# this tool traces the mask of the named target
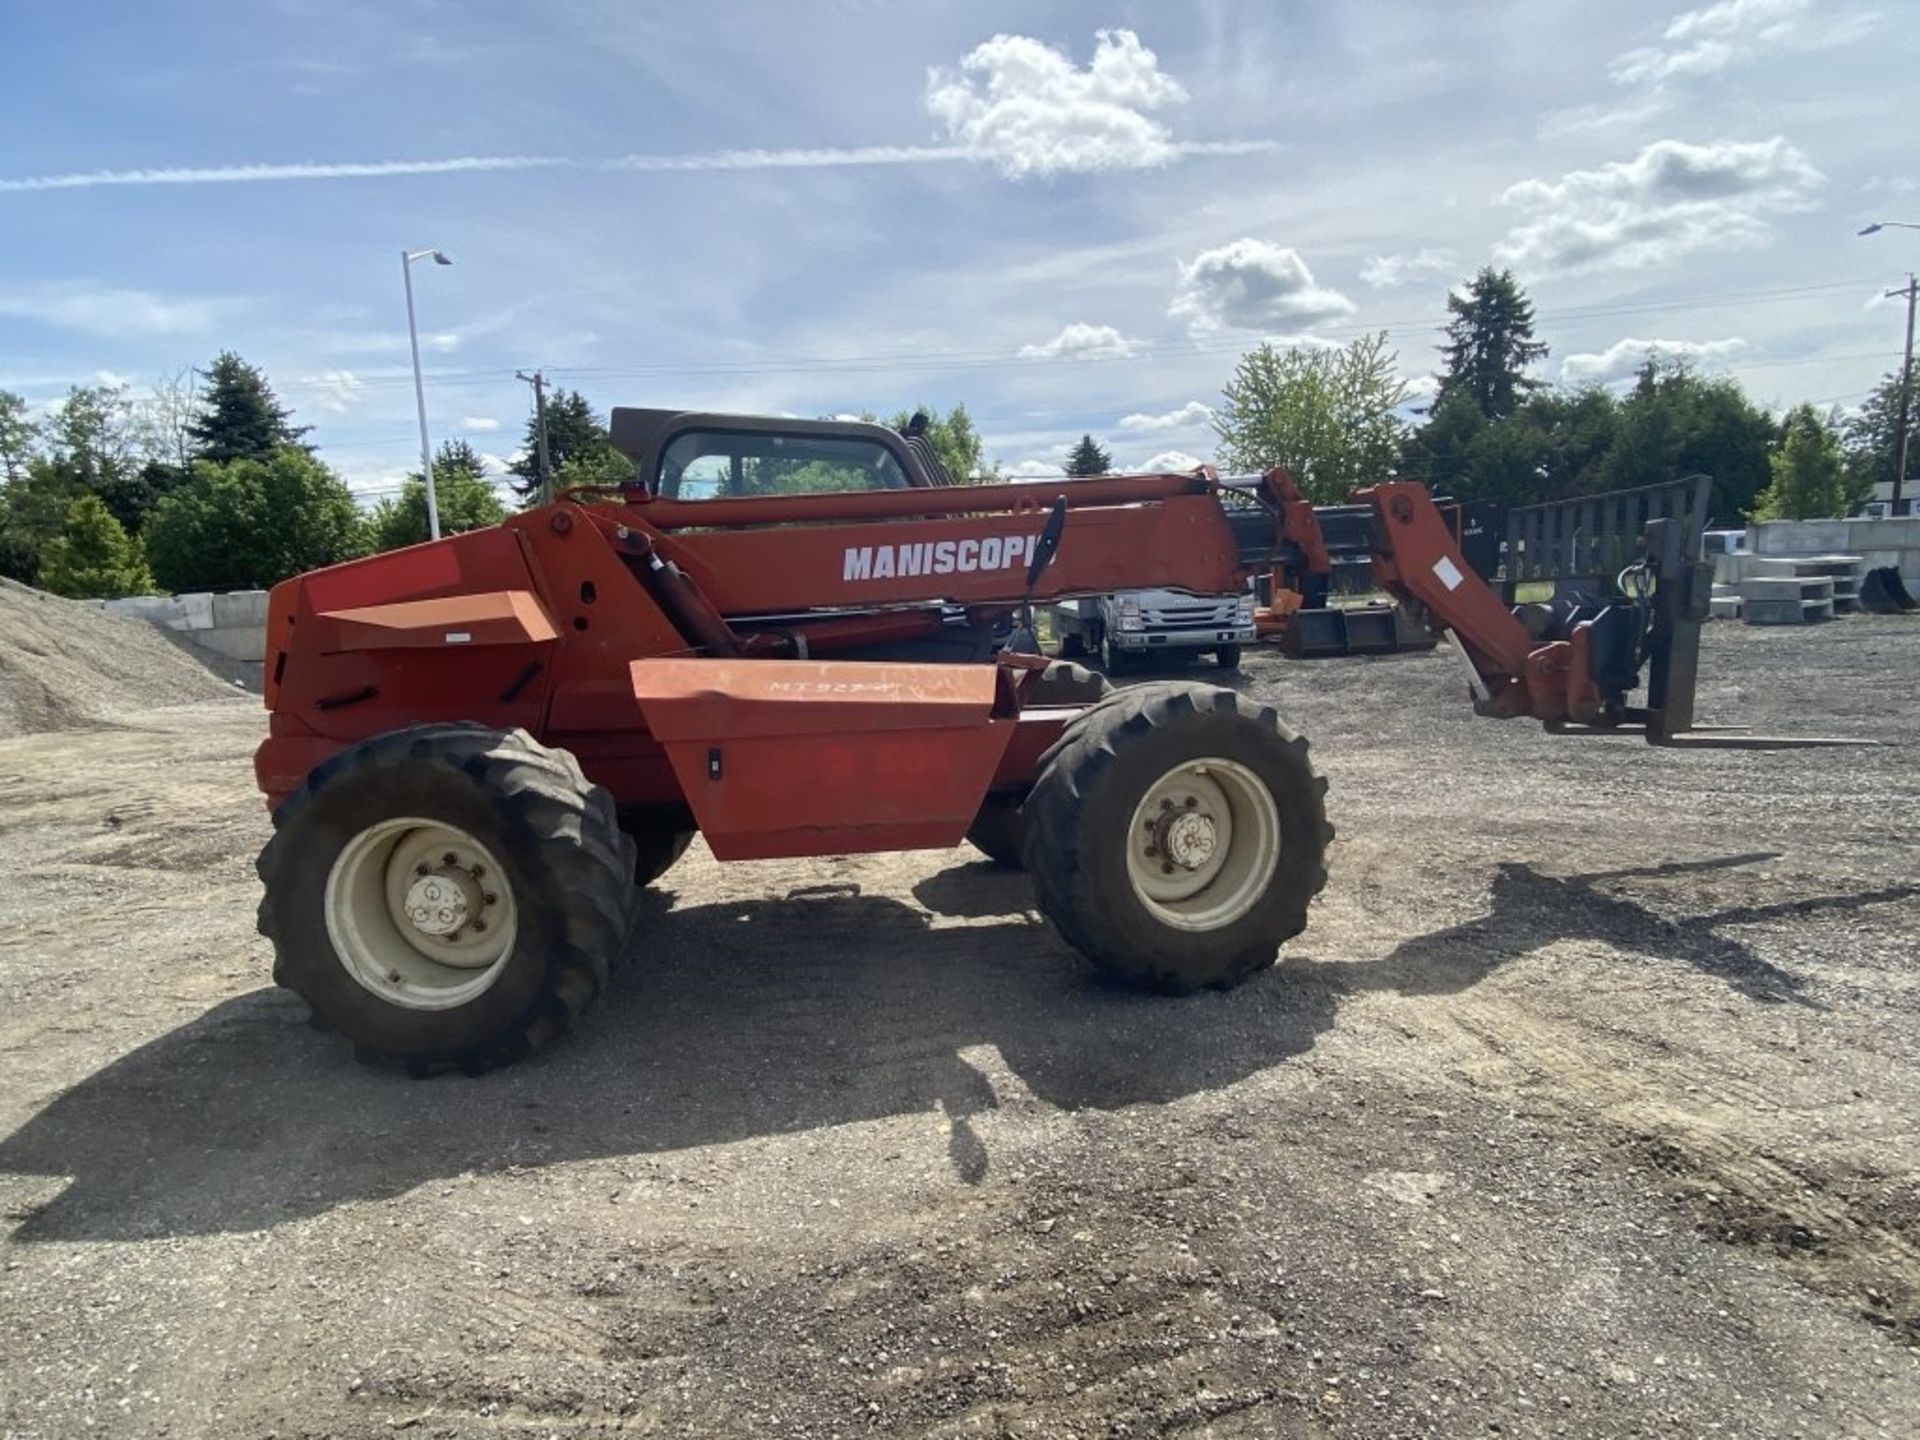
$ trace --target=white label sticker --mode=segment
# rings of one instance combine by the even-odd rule
[[[444,638],[446,644],[465,644],[471,641],[471,632],[447,632]]]
[[[1460,587],[1464,577],[1448,556],[1443,556],[1432,565],[1432,571],[1446,588],[1450,592]]]

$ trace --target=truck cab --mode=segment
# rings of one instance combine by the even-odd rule
[[[1171,589],[1139,589],[1062,602],[1048,608],[1052,629],[1063,656],[1093,655],[1110,674],[1143,657],[1154,654],[1188,655],[1209,651],[1224,669],[1235,669],[1240,663],[1242,647],[1256,642],[1254,595],[1250,587],[1236,594],[1198,596]]]

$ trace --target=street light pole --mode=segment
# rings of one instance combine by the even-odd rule
[[[451,261],[443,252],[431,248],[412,251],[402,250],[403,273],[419,431],[428,521],[429,540],[440,539],[440,530],[424,395],[411,276],[411,265],[415,260],[431,256],[438,265],[451,265]]]
[[[1907,283],[1903,288],[1885,291],[1886,298],[1905,297],[1907,304],[1905,342],[1898,416],[1897,458],[1891,493],[1891,513],[1898,516],[1908,460],[1912,390],[1916,298],[1920,296],[1920,282],[1911,271]]]

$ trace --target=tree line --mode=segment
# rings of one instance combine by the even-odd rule
[[[99,598],[146,592],[262,588],[303,570],[423,541],[428,535],[424,483],[417,473],[406,478],[397,494],[364,511],[345,482],[319,458],[260,370],[228,351],[215,358],[199,391],[184,372],[137,399],[125,385],[75,386],[51,413],[36,420],[22,396],[0,390],[0,575],[70,596]],[[506,512],[485,474],[485,461],[464,440],[444,442],[433,461],[442,529],[452,532],[498,522]]]
[[[1712,478],[1711,513],[1719,523],[1846,515],[1895,474],[1900,376],[1886,375],[1862,407],[1848,415],[1802,403],[1777,419],[1752,402],[1733,379],[1701,374],[1684,359],[1649,354],[1624,395],[1597,383],[1553,386],[1532,373],[1549,351],[1535,339],[1533,306],[1510,272],[1486,268],[1448,297],[1449,321],[1432,399],[1408,420],[1410,392],[1384,331],[1341,346],[1260,346],[1240,360],[1215,416],[1221,466],[1250,471],[1286,464],[1312,499],[1340,501],[1353,489],[1393,474],[1421,480],[1438,495],[1528,504],[1706,474]],[[1920,443],[1920,414],[1909,432]]]
[[[1751,402],[1733,379],[1703,375],[1683,360],[1650,355],[1624,394],[1600,384],[1550,385],[1533,373],[1549,352],[1535,337],[1533,306],[1510,272],[1485,269],[1448,297],[1449,323],[1430,400],[1417,410],[1384,331],[1345,344],[1260,345],[1239,360],[1215,413],[1219,466],[1238,472],[1287,465],[1310,498],[1326,503],[1393,474],[1422,479],[1437,495],[1524,504],[1709,474],[1718,522],[1847,514],[1895,471],[1899,376],[1887,375],[1860,409],[1845,415],[1800,404],[1778,419]],[[67,595],[101,597],[144,592],[264,588],[301,571],[427,539],[425,483],[411,473],[395,495],[364,511],[342,478],[322,462],[260,370],[229,351],[216,357],[197,390],[183,372],[137,400],[124,385],[75,386],[52,412],[36,418],[23,398],[0,389],[0,575]],[[632,464],[612,446],[605,423],[581,393],[560,389],[547,402],[547,451],[556,489],[623,483]],[[445,534],[497,523],[507,513],[479,454],[464,440],[448,440],[434,455],[436,500]],[[929,410],[928,443],[958,481],[1001,480],[964,405]],[[532,417],[505,480],[521,505],[538,501],[536,420]],[[1067,474],[1108,474],[1112,455],[1088,433],[1063,458]],[[1911,449],[1920,454],[1920,413],[1914,414]],[[885,422],[903,429],[909,411]]]

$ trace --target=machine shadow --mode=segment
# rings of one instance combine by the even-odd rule
[[[1464,992],[1521,955],[1560,938],[1597,938],[1714,975],[1754,1001],[1799,1001],[1802,984],[1717,928],[1912,897],[1920,885],[1727,909],[1674,922],[1597,887],[1610,880],[1727,867],[1770,857],[1748,856],[1555,879],[1516,863],[1496,872],[1486,915],[1405,941],[1377,961],[1300,957],[1232,992],[1169,1000],[1101,984],[1027,907],[1026,877],[970,861],[923,879],[914,892],[927,911],[843,885],[678,910],[658,895],[609,996],[576,1035],[528,1061],[484,1077],[408,1082],[397,1071],[356,1065],[338,1038],[309,1031],[298,999],[267,988],[229,1000],[85,1079],[0,1143],[0,1173],[71,1179],[54,1198],[16,1215],[20,1241],[155,1237],[259,1229],[404,1192],[434,1179],[595,1158],[645,1155],[923,1112],[946,1115],[950,1164],[965,1182],[982,1180],[993,1160],[971,1119],[1001,1103],[994,1078],[966,1057],[987,1046],[1035,1099],[1067,1111],[1164,1103],[1234,1083],[1311,1050],[1349,996],[1372,991],[1434,997]]]
[[[1234,992],[1171,1001],[1098,983],[1047,927],[1024,917],[1025,877],[967,864],[944,898],[958,908],[1013,917],[941,924],[901,901],[828,887],[791,897],[674,909],[658,898],[610,992],[573,1037],[496,1074],[410,1082],[396,1070],[356,1065],[341,1038],[308,1029],[303,1002],[268,988],[229,1000],[86,1078],[0,1143],[0,1174],[71,1178],[67,1187],[35,1208],[15,1211],[20,1241],[153,1237],[261,1229],[409,1190],[432,1179],[602,1157],[639,1156],[909,1114],[945,1112],[950,1162],[963,1181],[981,1180],[992,1161],[970,1118],[999,1105],[988,1046],[1034,1098],[1067,1111],[1159,1103],[1230,1084],[1308,1050],[1334,1020],[1336,993],[1271,973]]]
[[[1862,892],[1808,897],[1762,905],[1741,905],[1673,919],[1600,887],[1610,882],[1721,870],[1780,858],[1775,852],[1761,852],[1554,878],[1518,862],[1499,865],[1495,873],[1487,913],[1472,920],[1408,940],[1374,964],[1336,967],[1350,977],[1351,988],[1390,989],[1405,995],[1448,994],[1468,988],[1507,962],[1559,940],[1602,941],[1661,963],[1681,964],[1720,980],[1750,1001],[1820,1007],[1805,995],[1806,979],[1768,962],[1741,941],[1720,933],[1726,927],[1865,907],[1920,896],[1920,884],[1902,884]]]

